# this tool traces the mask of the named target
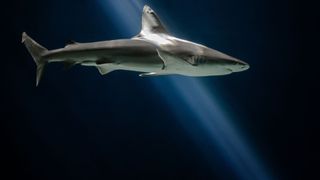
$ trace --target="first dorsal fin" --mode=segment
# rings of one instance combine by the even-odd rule
[[[160,19],[157,15],[149,6],[145,5],[143,9],[142,20],[142,29],[140,34],[143,35],[143,34],[156,33],[160,33],[169,34],[168,32],[162,23]]]

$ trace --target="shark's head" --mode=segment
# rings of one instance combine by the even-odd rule
[[[185,40],[174,37],[168,32],[155,12],[149,6],[145,5],[143,9],[142,18],[142,29],[139,35],[135,36],[134,38],[145,40],[153,44],[161,50],[166,51],[179,57],[195,67],[196,68],[192,68],[195,72],[188,72],[195,76],[218,75],[230,74],[230,73],[243,71],[248,69],[249,65],[242,61],[205,46]]]
[[[240,72],[249,69],[249,64],[240,60],[225,54],[213,49],[206,47],[202,47],[202,52],[200,56],[196,57],[195,58],[196,63],[201,67],[207,70],[208,71],[212,71],[214,75],[220,75],[229,74],[235,72]]]

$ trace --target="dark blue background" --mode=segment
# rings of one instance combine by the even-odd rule
[[[116,25],[122,20],[117,14],[108,13],[108,3],[104,6],[93,0],[66,1],[62,0],[15,0],[1,6],[2,14],[1,31],[2,37],[1,104],[3,131],[2,162],[6,166],[4,175],[10,175],[11,179],[19,178],[46,179],[230,179],[238,179],[239,175],[233,171],[231,166],[223,159],[215,146],[206,148],[210,150],[210,158],[200,150],[198,140],[206,147],[208,139],[199,129],[199,137],[191,137],[187,130],[181,126],[181,122],[189,123],[197,120],[192,111],[186,111],[182,100],[175,96],[178,92],[166,83],[166,77],[160,77],[157,87],[152,83],[153,79],[139,78],[135,72],[117,71],[101,77],[96,69],[77,66],[65,72],[60,64],[51,64],[47,67],[39,87],[35,88],[35,65],[31,57],[21,43],[21,32],[25,31],[38,42],[49,49],[61,48],[68,39],[84,42],[124,38],[130,37],[139,32],[140,23],[128,31]],[[233,115],[232,122],[251,146],[272,179],[289,179],[313,176],[313,145],[318,142],[312,140],[316,129],[314,111],[318,107],[315,103],[315,92],[319,92],[317,73],[311,51],[305,46],[315,30],[307,31],[304,28],[307,23],[302,16],[307,16],[306,9],[294,1],[242,0],[213,1],[205,0],[180,0],[170,1],[150,0],[146,2],[153,7],[174,35],[204,44],[248,62],[252,66],[248,71],[227,76],[201,78],[209,92],[218,92],[219,104]],[[180,112],[184,116],[176,116],[176,111]]]

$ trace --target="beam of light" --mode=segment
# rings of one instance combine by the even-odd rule
[[[181,124],[190,134],[195,141],[197,141],[199,134],[193,131],[193,127],[200,127],[204,129],[211,142],[218,147],[223,158],[231,165],[232,169],[240,179],[258,179],[260,180],[271,179],[262,166],[256,156],[248,147],[245,142],[236,131],[230,123],[230,119],[219,105],[215,96],[214,96],[208,90],[200,80],[196,78],[183,77],[177,76],[167,76],[169,77],[154,78],[151,81],[155,89],[159,91],[174,110],[177,116],[183,117],[186,112],[192,112],[198,121],[196,122],[181,122]],[[115,15],[116,19],[115,23],[124,34],[130,34],[139,33],[140,25],[141,12],[144,4],[138,1],[125,1],[103,0],[97,0],[111,18]],[[200,148],[202,145],[207,156],[210,157],[210,150],[199,143]]]
[[[228,118],[221,108],[216,102],[217,98],[216,98],[208,92],[201,82],[194,78],[172,77],[170,80],[174,87],[179,93],[182,97],[183,102],[188,106],[187,108],[194,113],[197,118],[198,122],[206,131],[209,135],[210,140],[214,143],[219,145],[221,155],[223,155],[226,161],[227,161],[233,165],[234,169],[237,173],[243,179],[268,179],[264,171],[258,163],[253,157],[253,153],[248,149],[244,142],[239,135],[231,125],[228,121]]]

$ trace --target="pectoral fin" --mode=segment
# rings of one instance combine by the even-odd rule
[[[177,67],[181,66],[180,67],[187,65],[189,66],[190,64],[183,59],[177,56],[171,54],[165,51],[164,51],[157,49],[157,51],[158,55],[163,62],[163,65],[162,70],[167,69],[169,68],[170,70],[171,65],[173,68],[173,66]]]
[[[167,62],[167,61],[162,52],[161,52],[157,49],[158,56],[159,56],[163,63],[163,65],[161,69],[164,70],[166,68]]]

